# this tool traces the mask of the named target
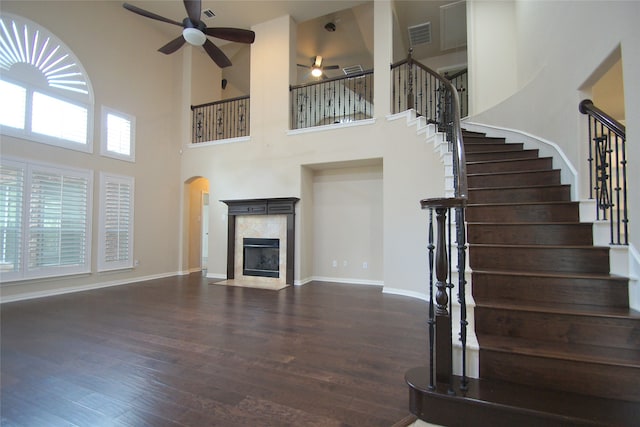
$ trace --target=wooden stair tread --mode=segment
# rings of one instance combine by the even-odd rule
[[[564,184],[535,184],[531,185],[502,186],[498,187],[469,187],[468,189],[469,191],[476,190],[494,190],[515,189],[527,189],[538,188],[542,189],[547,188],[570,187],[570,185]]]
[[[469,246],[480,248],[516,248],[520,249],[524,248],[541,249],[578,249],[585,250],[583,249],[602,250],[609,250],[609,247],[604,246],[586,245],[559,245],[537,244],[517,244],[487,243],[469,243]]]
[[[479,334],[478,339],[481,343],[481,348],[487,350],[557,359],[570,360],[582,362],[631,367],[640,369],[640,350],[608,347],[570,343],[554,342],[524,338]]]
[[[504,163],[508,163],[525,162],[533,160],[548,159],[552,157],[537,157],[533,159],[521,159],[523,158],[513,159],[492,160],[474,161],[466,162],[467,165],[481,165],[485,164]]]
[[[609,279],[627,282],[628,278],[621,276],[609,274],[585,273],[550,272],[546,272],[534,271],[530,272],[522,271],[511,271],[489,270],[476,269],[471,271],[473,273],[499,275],[504,275],[511,276],[515,275],[520,276],[527,276],[549,278],[556,278],[569,279],[573,278],[582,279]]]
[[[506,144],[505,138],[499,137],[491,137],[479,135],[470,135],[466,138],[463,137],[464,141],[464,144],[469,144],[473,145],[487,143],[491,143]]]
[[[493,298],[489,301],[476,301],[476,307],[482,307],[500,309],[561,314],[580,315],[598,317],[621,318],[628,318],[640,321],[640,312],[627,307],[607,307],[592,305],[564,304],[562,303],[540,302],[530,303],[504,299]]]
[[[560,225],[575,226],[579,226],[592,225],[589,223],[580,222],[572,221],[566,221],[544,222],[516,222],[502,223],[498,223],[483,221],[470,221],[466,224],[477,225],[486,225],[497,226],[501,225],[510,226],[515,226],[550,225]]]
[[[456,425],[473,426],[495,425],[502,426],[567,426],[582,425],[605,426],[635,426],[640,418],[640,404],[634,402],[590,396],[571,392],[557,391],[498,380],[469,378],[466,391],[460,391],[460,376],[454,375],[453,380],[455,396],[448,393],[448,386],[439,383],[432,392],[428,387],[428,368],[414,368],[406,373],[405,379],[409,385],[415,409],[424,414],[421,418],[429,422],[442,423],[455,419]],[[454,419],[447,415],[453,412],[457,414]]]
[[[469,177],[489,176],[506,175],[510,175],[528,173],[541,173],[558,172],[554,169],[534,169],[532,170],[506,171],[488,172],[477,173],[473,173],[466,175]],[[535,186],[540,184],[534,184],[531,186]],[[529,187],[528,185],[522,187]],[[560,185],[559,183],[554,185]]]
[[[547,201],[543,202],[511,202],[489,203],[480,203],[468,204],[467,207],[484,206],[493,206],[491,207],[500,206],[519,206],[524,205],[524,206],[547,205],[559,205],[557,206],[566,205],[578,205],[580,202],[570,201]]]

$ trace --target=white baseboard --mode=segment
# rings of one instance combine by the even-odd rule
[[[71,293],[80,292],[108,287],[125,285],[145,281],[164,278],[179,275],[181,274],[177,272],[169,272],[166,273],[112,281],[95,283],[86,285],[82,285],[73,287],[53,289],[44,291],[21,293],[1,298],[0,304],[5,303],[24,300],[46,297]]]
[[[347,278],[339,277],[312,276],[306,283],[310,281],[321,281],[335,283],[340,283],[361,285],[380,286],[384,286],[384,281],[379,281],[364,279]]]
[[[429,301],[429,297],[427,294],[403,289],[396,288],[384,287],[383,289],[383,293],[405,296],[418,299],[425,301]]]

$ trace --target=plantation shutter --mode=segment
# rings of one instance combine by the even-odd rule
[[[131,154],[131,121],[125,118],[112,114],[107,114],[107,150],[111,152],[128,156]]]
[[[101,174],[101,225],[99,270],[109,270],[133,267],[133,195],[134,185],[133,178],[127,177]]]
[[[89,271],[88,247],[89,221],[89,191],[90,178],[87,174],[49,168],[33,167],[30,177],[30,192],[28,238],[28,272],[39,272],[38,275],[59,272],[82,272]]]
[[[0,270],[3,279],[9,279],[20,276],[22,269],[22,252],[23,248],[22,241],[23,211],[24,205],[25,165],[20,163],[3,161],[0,167]]]

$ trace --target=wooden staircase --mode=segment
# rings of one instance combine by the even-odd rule
[[[408,383],[424,393],[411,391],[411,410],[423,420],[448,426],[521,425],[585,425],[640,426],[640,314],[628,308],[628,279],[609,274],[609,248],[593,246],[592,224],[579,223],[578,203],[571,201],[569,186],[560,184],[560,171],[552,169],[552,159],[538,156],[537,150],[525,150],[522,144],[507,144],[503,138],[490,138],[478,133],[464,132],[464,141],[467,164],[469,199],[466,214],[473,296],[475,301],[475,330],[479,345],[479,379],[472,379],[465,393],[454,387],[455,395],[439,384],[437,390],[429,392],[426,384],[421,384],[421,367],[407,373]]]

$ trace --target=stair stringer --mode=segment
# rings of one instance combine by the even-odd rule
[[[558,145],[553,142],[522,131],[467,121],[463,121],[462,125],[466,130],[486,133],[488,137],[500,137],[505,138],[506,143],[523,143],[525,149],[538,149],[541,157],[552,157],[554,162],[554,168],[561,170],[561,182],[564,184],[570,184],[572,192],[572,200],[579,200],[579,187],[577,170]]]
[[[446,135],[442,132],[438,132],[436,125],[427,123],[425,118],[417,116],[415,110],[409,110],[386,117],[388,121],[405,118],[408,127],[415,127],[417,136],[424,139],[426,143],[432,144],[435,152],[439,154],[444,170],[445,181],[444,186],[444,197],[454,197],[453,155],[446,140]],[[466,319],[468,323],[467,327],[466,376],[473,378],[479,378],[479,346],[475,332],[474,310],[475,306],[471,290],[471,271],[469,264],[468,248],[466,249],[465,276],[466,283],[465,294],[467,313]],[[459,338],[453,341],[453,375],[462,375],[462,344],[460,338],[461,325],[460,320],[460,304],[457,297],[457,291],[452,297],[452,336]],[[459,278],[458,272],[453,268],[450,280],[456,290]],[[457,266],[457,249],[454,241],[452,249],[451,266]],[[455,217],[452,221],[452,236],[455,236]],[[423,299],[428,301],[430,296],[424,295]]]

